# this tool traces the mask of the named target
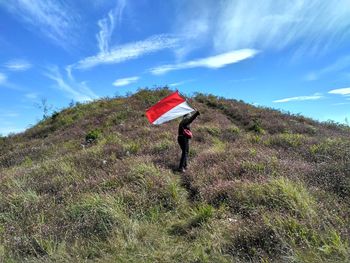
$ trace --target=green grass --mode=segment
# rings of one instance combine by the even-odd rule
[[[280,178],[273,179],[265,183],[238,183],[229,188],[224,190],[224,193],[221,189],[216,192],[214,192],[211,198],[213,203],[216,204],[217,200],[220,200],[220,196],[225,195],[226,197],[223,201],[228,204],[230,208],[234,211],[245,214],[255,210],[274,211],[276,210],[281,212],[290,214],[297,217],[311,217],[315,216],[315,202],[313,198],[303,185],[300,183],[295,183],[282,177]],[[260,169],[258,166],[252,169]]]
[[[305,140],[305,136],[300,134],[296,134],[285,133],[281,134],[278,134],[270,138],[267,142],[268,145],[273,145],[283,147],[285,148],[292,147],[296,148],[301,146],[304,142]]]

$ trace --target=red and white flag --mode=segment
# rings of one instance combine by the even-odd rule
[[[185,99],[179,95],[178,91],[177,91],[164,98],[151,107],[146,111],[146,115],[150,123],[155,124],[161,124],[194,111],[187,103]]]

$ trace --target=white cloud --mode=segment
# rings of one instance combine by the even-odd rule
[[[79,61],[75,65],[71,65],[78,69],[86,69],[94,67],[103,64],[115,64],[123,62],[128,60],[135,59],[144,55],[165,49],[174,47],[178,44],[178,39],[167,35],[156,35],[146,39],[146,40],[128,43],[123,45],[116,46],[112,48],[106,52],[101,52],[97,55],[85,58]]]
[[[297,51],[300,49],[302,54],[316,54],[332,46],[343,43],[347,43],[348,29],[350,25],[350,1],[346,0],[333,1],[315,0],[297,0],[293,1],[275,0],[243,0],[227,1],[208,0],[202,1],[198,5],[198,1],[182,1],[181,10],[179,10],[177,20],[182,22],[183,26],[189,25],[188,29],[199,38],[212,39],[212,44],[218,52],[225,52],[229,50],[239,49],[248,47],[263,50],[279,50],[291,47]],[[198,27],[190,26],[197,21],[203,21],[209,28]],[[206,40],[202,44],[207,44]]]
[[[24,60],[14,59],[16,60],[11,60],[6,63],[5,62],[5,67],[8,69],[12,71],[25,71],[31,68],[32,66],[28,61]]]
[[[3,73],[0,72],[0,85],[5,84],[7,81],[7,76]]]
[[[316,93],[310,96],[302,96],[292,97],[276,100],[272,102],[276,103],[284,103],[294,101],[301,101],[314,100],[318,100],[323,98],[323,95],[319,93]]]
[[[116,25],[116,22],[120,25],[122,21],[122,17],[124,9],[126,5],[126,4],[125,0],[118,0],[116,6],[113,10],[109,11],[107,17],[104,18],[98,21],[98,26],[100,27],[100,31],[99,32],[96,36],[98,42],[98,46],[101,53],[108,53],[112,35]]]
[[[132,77],[117,79],[113,84],[113,85],[118,87],[121,86],[125,86],[130,84],[133,83],[137,82],[139,79],[139,77],[135,76],[133,77]]]
[[[97,98],[97,95],[87,86],[86,82],[79,82],[75,81],[73,77],[71,75],[71,79],[68,75],[68,79],[65,79],[62,75],[58,67],[54,66],[49,68],[47,72],[43,74],[55,82],[56,82],[57,86],[60,90],[64,91],[68,97],[73,99],[77,101],[90,101]]]
[[[230,64],[236,63],[243,60],[253,57],[259,52],[253,49],[240,49],[242,50],[237,50],[205,58],[189,61],[183,63],[163,65],[164,66],[157,67],[150,70],[152,74],[157,75],[164,74],[171,71],[191,68],[200,67],[210,68],[215,69],[223,67]]]
[[[45,37],[47,37],[54,41],[55,44],[66,47],[74,40],[74,36],[78,26],[79,16],[72,12],[73,8],[67,5],[67,2],[52,0],[14,0],[10,1],[0,1],[0,6],[4,6],[9,12],[13,14],[15,18],[25,22],[25,23],[29,25],[32,31],[41,33]]]
[[[172,83],[167,86],[171,87],[174,87],[181,86],[187,83],[195,81],[192,79],[190,80],[186,80],[178,82]]]
[[[115,22],[114,21],[114,17],[112,13],[112,11],[111,10],[108,14],[108,18],[104,18],[98,21],[98,25],[100,28],[100,30],[96,37],[97,39],[100,52],[105,53],[109,51],[109,46],[114,27]]]
[[[343,88],[330,90],[328,93],[330,94],[334,94],[348,96],[350,95],[350,87],[348,88]]]
[[[177,46],[180,40],[167,34],[154,35],[144,40],[132,42],[120,45],[111,46],[111,41],[113,33],[116,27],[121,25],[123,12],[126,5],[126,0],[118,0],[116,6],[113,10],[109,11],[107,16],[97,22],[100,29],[96,37],[97,39],[99,52],[95,55],[84,58],[72,65],[68,66],[70,71],[73,69],[87,69],[104,64],[115,64],[130,60],[135,59],[147,54],[156,52],[164,49],[173,48]]]

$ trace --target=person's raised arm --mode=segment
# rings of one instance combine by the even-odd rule
[[[183,124],[186,125],[191,124],[200,114],[198,110],[196,110],[196,112],[190,117],[191,118],[185,119]]]

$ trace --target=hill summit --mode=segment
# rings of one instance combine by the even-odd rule
[[[176,140],[178,119],[159,126],[150,125],[144,115],[146,109],[171,92],[168,88],[144,89],[128,97],[108,98],[85,104],[78,104],[54,113],[23,133],[0,138],[0,262],[321,262],[350,262],[350,128],[335,124],[317,122],[302,116],[283,113],[272,109],[252,106],[241,101],[224,99],[212,95],[196,94],[189,102],[202,113],[191,126],[194,136],[190,144],[189,170],[182,174],[175,172],[179,160],[180,150]]]

